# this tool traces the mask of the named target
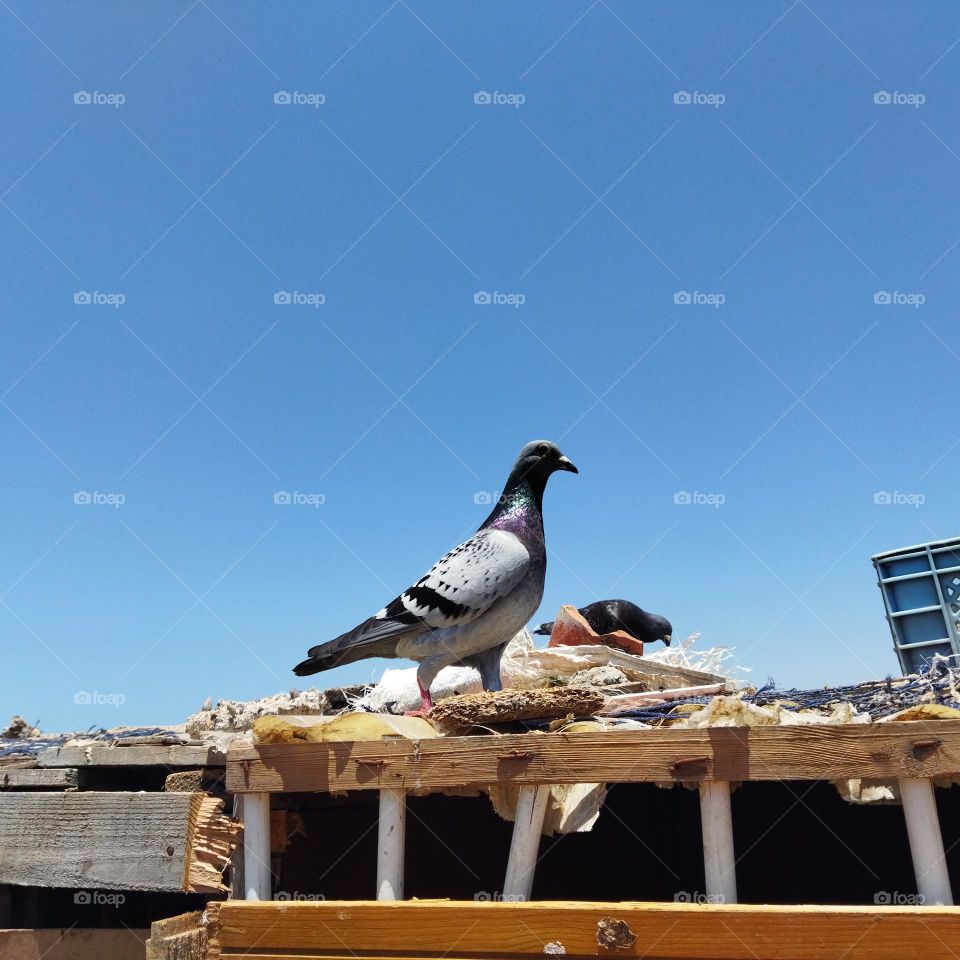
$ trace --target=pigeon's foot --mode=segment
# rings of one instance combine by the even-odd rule
[[[407,715],[414,716],[423,716],[429,712],[433,707],[432,699],[430,694],[429,687],[423,687],[418,676],[417,681],[418,688],[421,696],[421,710],[409,712]]]

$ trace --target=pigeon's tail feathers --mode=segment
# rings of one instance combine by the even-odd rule
[[[328,642],[312,647],[308,652],[308,658],[294,667],[294,673],[299,676],[306,676],[371,657],[395,657],[398,640],[411,632],[411,624],[372,617],[352,630]]]
[[[552,632],[554,626],[554,622],[542,623],[533,633],[537,635],[542,635],[549,636]]]

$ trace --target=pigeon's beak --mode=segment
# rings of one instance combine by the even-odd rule
[[[671,644],[672,636],[668,634],[663,637],[663,641],[665,645],[669,647]]]
[[[575,473],[576,474],[579,472],[577,468],[567,457],[562,455],[557,459],[558,469],[559,469]]]

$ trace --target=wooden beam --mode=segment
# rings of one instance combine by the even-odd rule
[[[232,747],[228,753],[227,788],[233,793],[339,791],[390,787],[415,789],[494,784],[721,781],[931,777],[960,773],[960,721],[907,721],[898,723],[686,729],[666,728],[596,732],[454,737],[412,741],[398,738],[372,742],[270,744]]]
[[[183,767],[224,766],[225,754],[215,745],[196,746],[192,745],[180,745],[112,746],[105,744],[94,744],[87,746],[73,746],[53,747],[39,753],[36,759],[38,767],[84,767],[95,766],[128,767],[142,766]]]
[[[79,779],[77,768],[52,768],[0,769],[0,790],[37,790],[74,789],[78,787]]]
[[[673,958],[712,958],[716,960],[821,960],[842,957],[846,960],[955,960],[954,946],[960,941],[960,910],[934,907],[838,907],[717,905],[658,903],[490,903],[431,901],[383,903],[369,902],[259,903],[228,901],[208,904],[210,957],[335,957],[352,956],[512,958],[562,952],[571,957],[609,956]]]
[[[198,793],[65,792],[54,793],[0,793],[0,883],[36,887],[64,887],[79,890],[140,890],[214,892],[226,890],[219,878],[237,842],[238,827],[222,814],[223,801]]]

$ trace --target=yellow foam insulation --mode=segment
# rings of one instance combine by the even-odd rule
[[[828,715],[812,710],[793,711],[776,704],[762,706],[749,703],[733,696],[715,698],[708,704],[673,725],[679,727],[692,728],[733,726],[792,725],[870,723],[870,714],[858,711],[849,702],[838,703]],[[677,712],[683,714],[691,705],[683,705]]]
[[[371,741],[398,736],[413,740],[433,738],[441,736],[425,718],[361,712],[353,712],[327,718],[320,718],[308,725],[292,722],[289,718],[272,716],[258,718],[253,724],[253,743],[290,743],[299,741],[314,742]]]
[[[919,704],[909,707],[889,716],[882,718],[879,722],[940,719],[954,720],[960,718],[960,710],[942,704],[930,703],[928,704]]]

